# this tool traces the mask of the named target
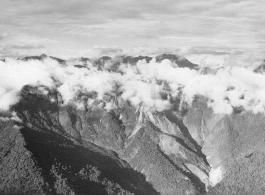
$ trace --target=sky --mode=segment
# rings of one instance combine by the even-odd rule
[[[143,1],[137,0],[101,0],[95,1],[87,0],[0,0],[0,57],[14,57],[26,55],[39,55],[43,53],[63,58],[84,56],[86,57],[103,54],[125,51],[134,54],[140,54],[162,52],[170,52],[177,53],[202,66],[236,65],[241,66],[258,66],[265,57],[265,0],[196,0],[147,0]]]

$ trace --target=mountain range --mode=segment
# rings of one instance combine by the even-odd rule
[[[116,98],[120,95],[104,97],[104,102],[97,100],[93,93],[88,95],[83,92],[78,92],[86,101],[90,98],[100,102],[81,109],[73,102],[66,102],[60,90],[43,86],[24,85],[19,94],[19,100],[7,110],[0,110],[0,194],[6,195],[39,194],[103,195],[108,194],[129,195],[177,195],[262,195],[265,191],[265,181],[264,177],[265,169],[265,114],[260,112],[255,113],[240,106],[234,107],[232,114],[216,113],[209,105],[209,99],[201,95],[196,95],[191,103],[185,102],[180,94],[174,99],[170,99],[171,106],[161,110],[154,110],[142,104],[136,106],[132,101]],[[133,68],[140,61],[150,62],[154,60],[158,63],[166,60],[173,64],[174,68],[190,69],[203,75],[215,75],[217,70],[209,68],[202,68],[186,59],[173,54],[163,54],[155,57],[141,56],[136,57],[128,56],[120,56],[113,58],[106,56],[96,59],[82,58],[73,60],[74,70],[89,69],[88,62],[101,71],[106,68],[106,64],[111,63],[107,70],[111,72],[119,73],[121,64],[127,64]],[[42,61],[48,58],[58,62],[61,66],[69,66],[68,61],[44,55],[38,56],[31,56],[17,59],[24,62],[35,61]],[[254,70],[255,74],[263,75],[264,64]],[[109,101],[113,104],[109,110],[106,105]],[[41,89],[45,88],[45,94]]]

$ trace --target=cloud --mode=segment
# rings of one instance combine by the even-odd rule
[[[38,49],[44,48],[44,46],[42,45],[38,45],[36,46],[28,44],[26,45],[10,45],[9,47],[13,49],[23,50],[27,50]]]
[[[48,43],[53,43],[55,42],[48,39],[43,38],[43,39],[32,35],[30,36],[26,34],[19,34],[19,33],[15,35],[12,33],[11,34],[5,35],[5,37],[0,46],[0,56],[3,57],[20,57],[24,55],[39,55],[45,52],[46,50],[45,46],[44,45]]]
[[[103,56],[109,56],[113,57],[122,53],[122,49],[115,47],[99,46],[94,46],[93,48],[88,50],[86,54],[86,56],[91,57],[89,58],[95,59],[99,58]]]
[[[9,57],[13,57],[15,58],[20,57],[26,55],[32,55],[36,54],[36,50],[41,53],[44,53],[44,46],[42,45],[38,45],[24,44],[21,44],[17,45],[6,45],[1,48],[0,49],[0,56],[3,58]]]
[[[259,66],[264,58],[262,55],[257,55],[257,53],[253,53],[252,51],[248,51],[246,50],[241,52],[235,51],[225,52],[219,51],[215,51],[214,48],[211,52],[206,50],[201,52],[193,52],[193,50],[189,51],[190,52],[183,56],[188,59],[188,60],[203,67],[212,67],[214,68],[228,66],[240,66],[247,67],[251,68]]]
[[[45,1],[35,0],[36,1],[28,0],[15,1],[3,0],[0,4],[2,11],[0,14],[0,30],[10,33],[14,36],[21,37],[25,35],[35,37],[40,40],[47,39],[42,44],[51,54],[56,56],[61,55],[69,51],[69,57],[79,50],[83,51],[96,45],[105,45],[111,47],[130,47],[147,44],[153,47],[172,47],[176,48],[187,47],[211,47],[220,48],[225,47],[233,49],[250,49],[255,54],[260,55],[261,50],[264,54],[265,47],[264,36],[265,32],[263,23],[265,9],[262,1],[256,0],[257,1],[243,0],[234,2],[217,0],[209,1],[200,0],[202,1],[180,0],[176,1],[168,0],[143,1],[135,0],[130,0],[122,1],[114,0],[110,2],[106,0],[98,1],[92,1],[80,0],[77,2],[73,0],[49,0]],[[16,44],[13,39],[11,44]],[[30,43],[30,39],[25,39]]]
[[[137,46],[129,48],[110,47],[106,46],[95,46],[92,48],[87,50],[85,54],[85,56],[87,56],[90,58],[95,59],[99,58],[103,56],[108,56],[113,57],[125,55],[126,56],[152,56],[152,57],[165,53],[177,53],[181,55],[184,54],[184,49],[173,49],[169,47],[151,47],[147,45],[143,45],[141,46]]]
[[[45,86],[49,88],[56,88],[62,95],[63,104],[73,103],[79,108],[89,107],[99,105],[107,109],[115,107],[114,100],[131,102],[136,107],[141,106],[153,111],[160,111],[171,109],[175,101],[181,98],[190,105],[191,105],[195,96],[203,96],[208,98],[208,105],[217,113],[231,114],[235,108],[242,108],[255,113],[264,112],[265,104],[265,88],[263,83],[265,83],[265,76],[262,74],[256,74],[251,69],[242,67],[233,67],[229,66],[217,69],[215,74],[203,75],[198,71],[185,68],[180,68],[175,64],[168,60],[164,60],[158,63],[154,58],[149,63],[144,60],[140,60],[136,65],[126,64],[115,65],[115,72],[109,68],[115,64],[109,64],[102,69],[89,62],[83,64],[87,68],[80,68],[73,66],[71,59],[68,66],[58,64],[57,61],[48,58],[43,61],[29,60],[31,61],[24,61],[8,59],[4,62],[0,60],[0,110],[8,110],[10,106],[18,102],[21,89],[26,85],[38,86],[41,93],[46,93],[41,86]],[[113,53],[117,52],[114,48]]]
[[[2,35],[0,35],[0,40],[1,42],[4,38],[4,36]]]
[[[9,59],[4,62],[0,61],[0,67],[1,71],[0,75],[0,109],[5,110],[9,109],[9,107],[19,101],[19,93],[22,88],[26,85],[30,85],[37,86],[42,85],[50,87],[54,84],[48,69],[53,67],[55,64],[55,62],[47,61],[47,64],[39,61],[33,61],[25,62]],[[50,64],[47,66],[45,65]]]
[[[186,55],[185,57],[192,62],[201,66],[202,67],[219,67],[226,66],[228,65],[228,61],[230,54],[217,55],[209,54],[189,54],[191,55]]]

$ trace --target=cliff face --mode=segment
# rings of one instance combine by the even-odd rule
[[[20,93],[20,101],[12,107],[9,112],[2,112],[0,119],[0,163],[0,194],[7,194],[148,194],[153,195],[160,194],[167,195],[184,194],[188,195],[203,194],[215,195],[228,194],[263,194],[265,187],[264,176],[264,132],[265,119],[264,114],[255,114],[235,108],[232,114],[216,114],[207,105],[208,99],[197,95],[190,107],[180,99],[176,99],[172,108],[159,112],[140,105],[136,107],[128,101],[114,100],[112,110],[100,105],[79,110],[75,104],[63,104],[62,95],[55,89],[47,89],[47,93],[41,93],[37,87],[24,86]],[[125,60],[136,60],[131,57]]]

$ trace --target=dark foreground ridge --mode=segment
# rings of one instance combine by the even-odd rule
[[[90,143],[84,143],[85,147],[75,144],[70,140],[53,132],[46,132],[38,131],[25,127],[18,130],[18,128],[12,128],[13,124],[9,122],[4,122],[1,126],[1,143],[4,143],[1,147],[1,183],[0,190],[1,194],[26,194],[93,194],[97,195],[102,194],[122,194],[126,195],[133,194],[160,194],[145,180],[145,176],[133,170],[128,163],[120,159],[112,152]]]

